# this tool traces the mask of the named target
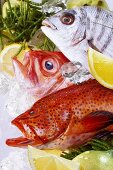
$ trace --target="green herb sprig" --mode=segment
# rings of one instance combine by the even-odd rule
[[[51,51],[55,51],[56,46],[55,45],[49,38],[45,36],[45,39],[44,37],[43,43],[39,43],[37,46],[37,48],[44,50]]]
[[[4,16],[0,15],[0,19],[1,17],[0,21],[1,25],[0,26],[0,32],[1,36],[3,36],[5,35],[4,32],[7,32],[7,37],[11,42],[28,41],[30,40],[35,33],[41,26],[42,21],[46,16],[41,10],[41,2],[40,4],[34,3],[28,0],[22,1],[24,0],[21,0],[20,5],[15,5],[15,7],[11,7],[11,5],[10,0],[7,0],[8,4],[8,9],[6,9],[6,17],[2,17]]]
[[[2,12],[0,12],[0,45],[1,49],[3,49],[5,44],[4,45],[4,40],[5,38],[5,43],[10,44],[16,42],[30,42],[34,39],[32,38],[35,37],[35,41],[36,39],[34,46],[41,49],[44,50],[54,51],[56,47],[43,33],[43,39],[41,39],[34,36],[36,32],[40,32],[40,28],[42,24],[42,20],[46,19],[45,18],[50,16],[53,15],[53,12],[49,13],[43,11],[43,6],[44,8],[45,3],[48,3],[48,0],[41,1],[43,2],[41,3],[36,3],[30,0],[17,0],[17,5],[15,2],[15,6],[11,4],[10,0],[6,0],[6,1],[8,5],[7,10],[5,7],[5,16],[3,15],[4,13]],[[4,7],[2,7],[1,11],[3,11]],[[61,7],[62,9],[62,5],[61,3]],[[32,46],[33,48],[33,45],[31,45]],[[37,44],[36,42],[37,40]]]
[[[70,160],[74,159],[76,156],[86,151],[92,150],[101,151],[113,150],[113,136],[111,135],[110,137],[105,140],[106,139],[95,139],[97,138],[90,140],[92,141],[87,142],[86,144],[74,149],[72,149],[67,152],[62,152],[61,157],[63,157]]]

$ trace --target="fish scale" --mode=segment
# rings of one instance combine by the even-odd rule
[[[99,46],[99,51],[105,52],[107,47],[111,44],[109,43],[113,43],[113,37],[112,39],[113,30],[112,32],[113,26],[113,15],[111,15],[111,13],[107,11],[103,11],[103,10],[99,8],[99,11],[98,8],[96,8],[94,13],[90,11],[90,13],[88,10],[87,15],[87,17],[91,18],[90,19],[91,24],[90,29],[87,30],[90,31],[92,36],[91,37],[92,44],[96,45],[94,46]]]

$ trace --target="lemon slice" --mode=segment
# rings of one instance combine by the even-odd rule
[[[73,161],[73,162],[70,160],[68,160],[59,156],[57,156],[53,154],[47,153],[47,151],[44,151],[37,149],[34,148],[30,146],[28,148],[28,155],[31,166],[33,170],[80,170],[78,169],[79,165],[78,163]]]
[[[7,15],[7,9],[9,9],[9,5],[8,2],[6,2],[3,4],[2,11],[2,15],[4,19]],[[20,5],[21,1],[15,0],[10,0],[10,4],[12,8],[13,7]]]
[[[108,9],[108,6],[105,0],[67,0],[67,1],[66,5],[68,9],[70,9],[80,6],[87,6],[85,5],[90,6],[98,6],[102,8]]]
[[[62,151],[57,149],[58,150],[52,149],[54,150],[50,149],[52,150],[44,150],[45,152],[59,156],[61,155]]]
[[[89,48],[88,53],[88,60],[89,66],[91,73],[98,82],[102,85],[108,88],[113,89],[113,59],[107,56],[103,55],[103,54],[96,51],[91,48]]]
[[[7,46],[1,51],[0,56],[0,64],[1,70],[13,76],[14,74],[12,62],[12,58],[16,56],[17,56],[17,57],[22,63],[25,53],[30,50],[27,46],[24,50],[22,44],[19,44],[15,43]]]

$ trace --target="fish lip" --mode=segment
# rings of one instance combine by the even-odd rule
[[[29,134],[27,135],[26,131],[23,125],[18,121],[14,119],[15,120],[12,120],[11,124],[15,125],[22,133],[24,135],[22,136],[28,139],[32,139],[29,137],[28,138]],[[27,126],[30,130],[31,131],[33,132],[32,133],[34,136],[35,138],[35,134],[32,130],[32,129],[31,130],[29,126]]]
[[[43,143],[40,137],[36,135],[36,131],[33,131],[31,127],[30,129],[30,126],[27,125],[28,129],[29,128],[31,134],[32,134],[30,137],[29,133],[27,133],[25,128],[24,127],[20,122],[15,119],[13,120],[12,120],[11,124],[15,125],[22,133],[22,137],[28,139],[30,141],[34,141],[35,143],[38,139],[38,144],[36,145],[42,145]],[[18,140],[18,137],[17,138]]]
[[[55,30],[57,30],[57,27],[47,19],[46,19],[42,21],[42,25],[52,29]]]
[[[17,121],[15,119],[11,121],[11,124],[17,127],[22,133],[24,137],[26,137],[25,133],[25,129],[24,128],[21,124],[21,123]]]

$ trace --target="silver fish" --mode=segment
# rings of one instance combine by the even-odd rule
[[[44,20],[43,23],[42,30],[57,46],[65,55],[70,61],[76,63],[76,62],[80,62],[88,71],[89,69],[87,55],[88,48],[91,47],[104,54],[112,58],[113,58],[113,13],[109,11],[96,7],[86,6],[88,7],[80,7],[70,10],[64,10],[59,12],[53,16]]]

